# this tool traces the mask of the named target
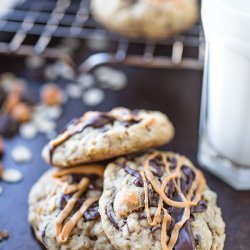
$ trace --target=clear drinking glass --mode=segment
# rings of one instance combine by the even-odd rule
[[[202,5],[202,19],[206,41],[206,50],[201,108],[200,129],[200,135],[198,153],[198,160],[201,165],[222,179],[236,189],[250,189],[250,0],[203,0]]]

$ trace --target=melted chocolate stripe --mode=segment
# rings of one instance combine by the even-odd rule
[[[119,226],[118,225],[115,221],[112,215],[113,208],[113,204],[114,200],[113,198],[108,204],[106,207],[106,213],[111,224],[118,230],[119,230]]]
[[[62,140],[54,146],[50,145],[49,148],[50,163],[53,164],[52,162],[53,158],[53,154],[55,150],[58,146],[62,144],[70,138],[75,135],[79,133],[82,133],[87,127],[100,128],[108,124],[112,124],[115,120],[115,118],[104,113],[101,113],[89,120],[88,120],[82,124],[82,126],[77,130],[73,132],[69,132],[67,136]],[[71,124],[67,127],[66,126],[65,133],[69,127],[73,126],[73,123],[69,123]],[[76,124],[78,124],[80,120],[76,120]]]
[[[133,176],[136,178],[134,182],[135,185],[139,187],[142,187],[143,185],[143,181],[141,176],[139,172],[127,166],[125,166],[124,169],[124,171]]]

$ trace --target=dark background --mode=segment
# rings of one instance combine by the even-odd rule
[[[199,71],[136,69],[117,66],[127,73],[129,80],[129,84],[127,88],[121,91],[115,92],[109,90],[105,90],[106,98],[104,102],[94,109],[106,111],[115,106],[125,106],[129,108],[139,108],[159,110],[167,114],[174,123],[176,130],[176,135],[173,141],[163,149],[172,150],[187,155],[197,164],[196,157],[198,133],[200,95],[201,91],[202,73]],[[17,167],[23,174],[24,178],[22,182],[14,184],[7,184],[0,181],[0,185],[4,186],[4,192],[0,197],[0,230],[7,229],[9,232],[9,239],[0,243],[0,250],[12,250],[41,249],[41,247],[34,237],[31,229],[27,221],[27,199],[28,193],[31,187],[38,178],[49,166],[44,163],[40,155],[41,150],[46,141],[45,137],[41,135],[35,139],[30,141],[24,140],[18,136],[10,140],[6,141],[6,153],[4,159],[4,165],[6,168],[11,167]],[[224,219],[227,225],[226,227],[227,235],[225,246],[225,250],[242,250],[250,248],[250,239],[249,235],[250,231],[250,192],[243,192],[235,191],[212,175],[204,171],[207,178],[207,183],[212,189],[218,193],[218,203],[222,210]],[[31,88],[37,89],[42,82],[35,79],[39,72],[34,72],[23,68],[24,63],[23,59],[18,59],[14,57],[0,57],[0,69],[2,72],[7,71],[14,71],[20,76],[24,76],[30,79],[31,84]],[[58,127],[59,131],[67,122],[71,118],[82,115],[88,108],[84,106],[81,100],[70,100],[65,107],[64,112],[59,121]],[[33,159],[30,163],[22,165],[16,165],[11,158],[10,154],[11,148],[22,143],[32,149],[33,155]]]

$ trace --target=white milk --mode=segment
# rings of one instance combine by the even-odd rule
[[[220,154],[238,164],[250,167],[250,0],[203,0],[202,7],[202,18],[206,39],[208,43],[208,105],[207,132],[208,140],[211,144]]]

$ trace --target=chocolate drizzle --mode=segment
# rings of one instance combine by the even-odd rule
[[[84,214],[84,219],[87,221],[96,220],[100,215],[98,211],[99,208],[98,203],[94,203]]]

